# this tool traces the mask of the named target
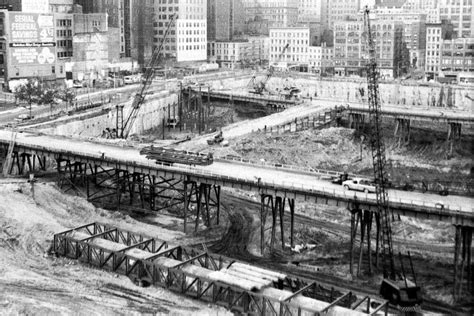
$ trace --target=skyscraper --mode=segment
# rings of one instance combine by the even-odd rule
[[[155,14],[154,31],[154,41],[155,47],[159,45],[174,14],[179,16],[171,25],[169,34],[163,47],[163,54],[166,58],[173,59],[178,62],[207,60],[207,0],[195,0],[190,3],[184,0],[174,0],[172,4],[171,1],[159,0],[154,3]]]
[[[209,41],[219,40],[220,41],[226,41],[233,40],[234,36],[239,35],[243,32],[244,23],[244,8],[241,0],[207,0],[207,36]]]

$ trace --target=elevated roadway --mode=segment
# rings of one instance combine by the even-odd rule
[[[465,124],[474,124],[474,113],[457,111],[436,107],[419,108],[413,107],[389,106],[383,106],[381,109],[381,114],[386,117],[391,117],[397,119],[408,119],[420,121],[456,123]],[[350,103],[347,108],[349,113],[364,114],[369,114],[369,110],[367,105],[354,103]]]
[[[86,163],[92,163],[128,171],[167,177],[187,178],[199,182],[263,193],[301,199],[321,204],[335,205],[352,209],[356,207],[368,210],[376,210],[376,199],[375,194],[368,194],[344,190],[341,186],[333,184],[321,179],[317,174],[313,173],[296,172],[292,170],[271,168],[248,164],[245,165],[230,161],[216,161],[208,166],[193,166],[176,164],[172,166],[160,165],[140,155],[138,149],[114,146],[80,140],[25,133],[18,133],[15,149],[24,152],[52,158],[60,157]],[[443,221],[465,226],[474,226],[474,198],[454,196],[443,197],[434,194],[389,190],[390,206],[395,213],[408,216]],[[0,130],[0,144],[7,148],[11,138],[11,132]]]

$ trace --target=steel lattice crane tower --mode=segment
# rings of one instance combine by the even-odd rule
[[[158,48],[154,49],[151,59],[146,69],[144,78],[140,88],[138,92],[134,97],[131,110],[126,120],[121,122],[117,118],[117,128],[118,136],[125,139],[127,138],[136,119],[138,115],[139,110],[145,99],[146,93],[152,82],[154,74],[154,68],[158,65],[163,47],[173,22],[177,18],[177,14],[173,15],[168,23],[167,28],[164,35]]]
[[[364,14],[364,20],[368,54],[368,62],[366,66],[368,89],[368,94],[370,129],[370,141],[376,190],[376,195],[378,210],[382,231],[382,258],[384,279],[380,289],[380,294],[394,305],[399,307],[405,311],[411,311],[418,306],[421,302],[420,288],[414,283],[407,279],[403,270],[403,261],[402,264],[402,270],[403,274],[399,279],[396,270],[393,249],[391,223],[388,192],[388,177],[386,169],[386,163],[385,146],[382,134],[381,125],[381,105],[379,91],[377,62],[376,55],[376,48],[370,23],[369,10],[366,6]],[[413,265],[411,264],[413,276]]]

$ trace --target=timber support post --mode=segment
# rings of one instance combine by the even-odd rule
[[[277,221],[279,221],[280,234],[282,249],[286,248],[285,239],[285,204],[289,206],[290,210],[289,214],[290,218],[290,241],[291,247],[294,247],[294,220],[295,200],[287,197],[276,196],[265,194],[261,194],[261,209],[260,213],[261,225],[261,242],[260,246],[262,255],[264,254],[265,248],[265,232],[271,228],[270,248],[273,249],[275,245],[278,225],[277,226]],[[271,227],[266,227],[267,218],[270,212],[272,216]]]
[[[398,145],[400,148],[400,146],[408,144],[410,140],[411,132],[411,121],[410,119],[400,118],[396,118],[396,124],[394,134],[398,141]]]
[[[455,225],[455,231],[454,264],[454,275],[453,296],[455,301],[460,300],[464,295],[471,296],[474,294],[474,279],[472,259],[472,236],[474,229],[474,227],[471,227],[459,225]]]
[[[451,156],[452,154],[455,143],[461,139],[461,135],[462,125],[461,123],[449,122],[448,125],[447,143],[448,145],[448,155]]]

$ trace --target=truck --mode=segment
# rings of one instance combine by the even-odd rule
[[[345,190],[351,190],[362,191],[366,193],[376,193],[376,189],[375,185],[371,180],[362,178],[355,178],[353,179],[344,181],[342,184]]]

